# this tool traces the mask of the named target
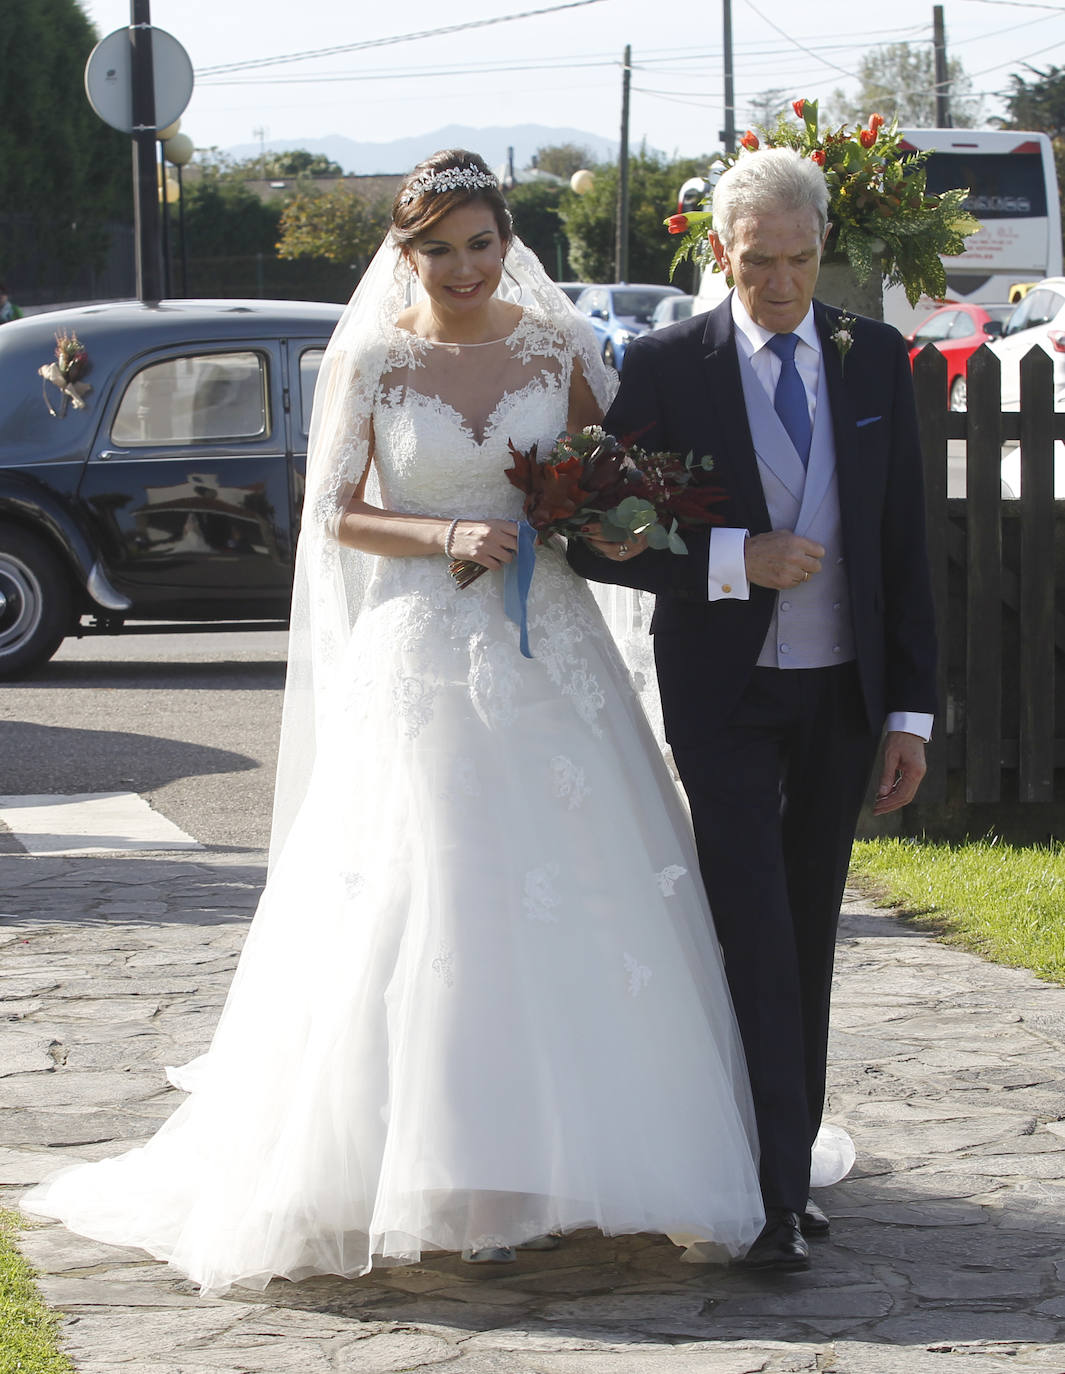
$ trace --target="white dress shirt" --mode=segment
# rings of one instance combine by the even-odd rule
[[[708,596],[711,601],[723,599],[749,599],[750,590],[745,567],[744,547],[749,530],[712,526],[710,533],[708,572]],[[732,291],[731,306],[737,348],[741,350],[770,400],[774,399],[782,362],[767,345],[773,333],[756,323],[746,310],[737,291]],[[811,306],[794,331],[798,338],[794,361],[806,393],[812,428],[820,374],[821,346]],[[930,738],[933,721],[932,714],[898,711],[889,713],[885,728],[915,734],[926,740]]]

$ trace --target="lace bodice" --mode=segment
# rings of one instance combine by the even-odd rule
[[[506,338],[480,345],[434,344],[397,328],[378,390],[373,412],[375,460],[384,505],[401,512],[476,518],[518,518],[522,496],[507,480],[503,470],[511,464],[507,440],[524,450],[537,442],[544,453],[565,426],[573,358],[559,332],[526,310],[514,330]]]

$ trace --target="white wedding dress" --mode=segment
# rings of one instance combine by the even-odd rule
[[[458,590],[442,557],[379,558],[318,732],[328,731],[302,805],[272,869],[209,1054],[175,1079],[193,1091],[150,1142],[114,1160],[74,1167],[33,1191],[23,1205],[102,1241],[143,1247],[211,1291],[318,1273],[360,1275],[377,1263],[413,1262],[433,1251],[518,1243],[551,1231],[595,1227],[608,1234],[652,1231],[741,1253],[762,1226],[752,1115],[743,1058],[686,816],[591,593],[555,548],[539,548],[529,603],[530,660],[519,654],[517,627],[503,617],[500,573]],[[508,441],[546,451],[565,424],[572,354],[545,319],[528,309],[509,338],[472,349],[430,344],[394,329],[373,410],[376,467],[384,504],[397,511],[517,519],[523,498],[504,476]]]

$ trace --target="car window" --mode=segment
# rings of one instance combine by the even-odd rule
[[[925,343],[946,338],[959,314],[957,311],[943,311],[928,319],[915,334],[913,342],[914,346],[919,346]]]
[[[300,356],[299,363],[301,409],[301,432],[307,436],[309,432],[314,391],[324,354],[324,348],[319,347],[306,349]]]
[[[1030,315],[1036,293],[1030,291],[1016,307],[1003,330],[1004,336],[1009,336],[1029,327]]]
[[[1065,303],[1065,297],[1049,289],[1045,289],[1032,293],[1035,298],[1029,317],[1029,326],[1045,325],[1050,323],[1057,317]]]
[[[662,293],[656,292],[632,290],[622,290],[613,292],[614,315],[634,318],[644,322],[649,322],[656,306],[663,297]]]
[[[260,438],[268,431],[265,358],[254,351],[173,357],[144,367],[128,382],[112,426],[111,439],[117,446],[130,447]]]
[[[951,340],[967,338],[983,332],[978,327],[972,316],[963,311],[957,311],[947,336]]]

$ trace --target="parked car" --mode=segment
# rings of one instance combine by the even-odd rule
[[[699,313],[709,307],[693,295],[664,296],[659,302],[652,315],[651,326],[652,331],[690,318],[693,313]]]
[[[663,298],[683,295],[678,288],[658,285],[619,284],[587,286],[577,299],[576,307],[588,316],[599,341],[603,359],[607,364],[620,370],[627,345],[632,339],[650,330],[654,310]]]
[[[911,367],[922,348],[931,342],[947,359],[947,383],[950,409],[957,411],[966,410],[966,369],[968,360],[980,346],[999,336],[1016,307],[1011,304],[970,304],[953,302],[932,311],[908,339]]]
[[[50,658],[66,635],[118,631],[132,621],[170,632],[233,621],[274,623],[286,621],[304,483],[311,402],[321,357],[343,307],[317,303],[217,300],[106,304],[24,318],[0,330],[0,637],[0,677],[18,676]],[[75,334],[86,352],[83,409],[38,372],[57,358],[57,333]]]
[[[1065,277],[1043,279],[1026,293],[1011,315],[1000,338],[988,346],[1000,359],[1002,410],[1020,409],[1020,363],[1033,347],[1039,347],[1050,356],[1053,366],[1054,409],[1065,412]],[[1015,496],[1020,494],[1020,453],[1015,447],[1003,460],[1002,469],[1003,482]],[[1065,500],[1065,444],[1059,441],[1055,443],[1055,498]]]

